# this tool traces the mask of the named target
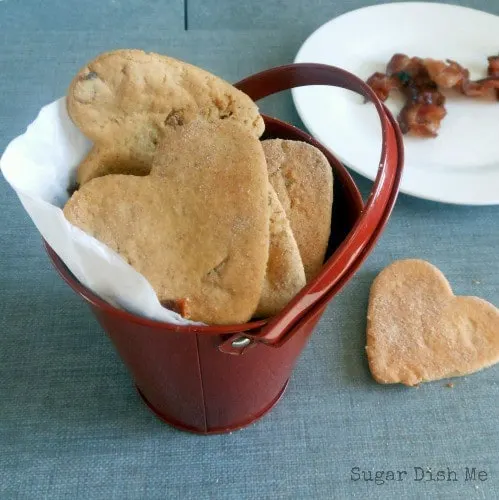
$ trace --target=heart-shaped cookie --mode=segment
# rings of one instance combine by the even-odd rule
[[[333,179],[331,166],[326,158],[320,150],[311,145],[301,141],[274,139],[262,141],[267,163],[270,182],[274,188],[288,218],[302,258],[307,282],[316,277],[323,265],[330,235],[333,198]]]
[[[269,225],[270,235],[268,263],[261,296],[259,304],[254,317],[261,318],[272,316],[280,312],[293,297],[305,286],[306,282],[304,267],[297,244],[288,219],[273,187],[269,182]]]
[[[371,288],[368,310],[366,349],[371,373],[377,382],[384,383],[400,383],[412,386],[422,382],[469,374],[499,362],[499,310],[485,300],[475,297],[455,296],[445,276],[434,266],[423,260],[401,260],[391,264],[376,277]]]
[[[64,214],[69,221],[115,250],[151,283],[160,301],[168,305],[181,303],[183,315],[193,320],[213,324],[241,323],[250,320],[260,299],[268,256],[269,238],[268,179],[265,159],[261,143],[251,131],[234,122],[197,120],[178,128],[168,128],[160,145],[150,174],[146,176],[109,175],[92,179],[75,192],[64,208]]]
[[[125,174],[146,175],[150,170],[157,145],[165,129],[178,127],[200,117],[210,121],[222,119],[240,124],[257,137],[265,130],[263,121],[254,102],[245,94],[223,80],[199,68],[167,56],[135,50],[118,50],[101,54],[80,70],[70,85],[67,98],[68,113],[73,121],[95,145],[79,167],[77,181],[81,186],[93,178],[109,174]]]

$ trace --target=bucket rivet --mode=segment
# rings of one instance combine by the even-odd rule
[[[233,341],[232,342],[232,347],[236,349],[240,349],[245,347],[249,345],[251,343],[251,339],[243,336],[238,338]]]

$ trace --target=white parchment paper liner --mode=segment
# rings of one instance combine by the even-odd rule
[[[71,121],[66,110],[64,97],[42,108],[34,122],[30,124],[24,134],[16,138],[9,144],[0,160],[0,167],[5,178],[16,192],[21,202],[42,236],[54,250],[77,279],[101,298],[115,306],[148,318],[180,325],[201,324],[186,320],[176,313],[162,307],[153,289],[145,277],[137,272],[114,251],[69,223],[65,218],[61,209],[69,198],[68,189],[74,182],[77,167],[92,145]]]

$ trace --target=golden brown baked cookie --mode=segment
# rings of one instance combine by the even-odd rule
[[[384,269],[374,280],[369,299],[366,349],[371,373],[378,383],[400,383],[411,386],[422,382],[469,374],[491,365],[499,361],[499,310],[491,304],[480,298],[455,296],[445,276],[434,266],[423,260],[401,260],[393,263]]]
[[[261,318],[272,316],[280,312],[286,305],[306,284],[305,272],[297,244],[283,208],[273,187],[269,184],[268,189],[270,220],[270,239],[268,263],[261,296],[255,315]]]
[[[196,120],[179,128],[166,128],[150,174],[146,176],[109,175],[91,180],[75,192],[64,208],[64,214],[69,221],[112,248],[148,279],[162,303],[180,305],[185,317],[210,324],[246,323],[252,316],[260,299],[268,256],[269,241],[268,180],[264,154],[261,144],[254,134],[236,122]]]
[[[307,282],[313,279],[319,272],[323,264],[330,234],[332,206],[333,200],[333,179],[331,166],[323,154],[312,145],[299,141],[274,139],[262,141],[267,163],[270,182],[274,188],[290,222],[291,227],[299,248],[305,271]]]
[[[67,109],[72,120],[88,138],[94,142],[93,148],[79,167],[77,181],[81,185],[95,177],[115,173],[145,175],[149,172],[157,145],[166,129],[178,127],[200,117],[210,121],[221,119],[244,126],[257,138],[263,133],[264,125],[257,107],[249,97],[225,81],[199,68],[167,56],[135,50],[118,50],[99,55],[80,70],[70,85],[67,98]]]

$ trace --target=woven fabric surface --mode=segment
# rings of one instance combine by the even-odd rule
[[[359,272],[329,305],[297,365],[284,399],[265,417],[252,426],[232,434],[204,437],[177,431],[156,419],[140,401],[130,376],[86,305],[64,284],[49,263],[38,234],[10,187],[0,180],[0,499],[293,499],[425,499],[499,499],[499,366],[454,381],[453,389],[439,381],[416,388],[377,385],[370,376],[364,352],[367,302],[370,284],[377,273],[394,259],[414,257],[428,260],[445,272],[456,294],[478,295],[499,306],[499,207],[453,207],[401,195],[379,243]],[[0,1],[0,151],[33,120],[41,106],[64,94],[73,74],[87,60],[102,51],[120,47],[135,47],[167,53],[201,66],[231,81],[269,67],[290,62],[310,31],[333,16],[369,3],[362,0],[247,2],[188,0],[140,2],[121,0],[61,3],[51,0],[30,4],[17,0]],[[263,101],[262,110],[302,127],[288,93]],[[362,471],[408,470],[406,481],[355,481],[355,467]],[[459,481],[418,481],[414,468],[456,471]],[[473,0],[459,3],[498,14],[498,2]],[[487,472],[487,480],[465,481],[465,467]],[[354,174],[362,193],[367,196],[372,183]]]

